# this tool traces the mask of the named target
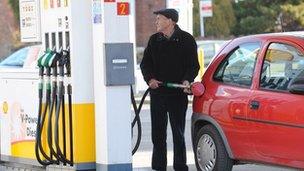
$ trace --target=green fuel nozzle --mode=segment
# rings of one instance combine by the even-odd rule
[[[200,96],[204,93],[205,89],[204,85],[200,82],[194,82],[189,85],[178,84],[174,83],[163,83],[160,85],[165,87],[172,88],[178,88],[185,89],[183,88],[190,89],[193,95],[196,96]]]
[[[190,88],[191,86],[192,85],[187,85],[172,83],[162,83],[162,86],[170,88],[183,88],[181,89],[186,88]]]
[[[37,65],[39,68],[44,67],[44,65],[46,58],[47,58],[51,55],[52,51],[53,50],[47,49],[43,55],[39,57]]]

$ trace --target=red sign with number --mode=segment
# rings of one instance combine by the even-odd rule
[[[129,3],[127,2],[118,2],[117,5],[117,15],[129,15],[130,13]]]
[[[115,2],[115,0],[104,0],[104,2]]]

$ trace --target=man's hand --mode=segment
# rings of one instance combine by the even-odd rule
[[[184,80],[182,84],[189,87],[189,88],[184,88],[184,91],[183,89],[184,93],[191,94],[192,93],[190,87],[190,85],[189,81],[185,80],[185,82]]]
[[[150,85],[148,86],[152,89],[155,89],[159,87],[159,84],[163,83],[155,79],[151,79],[148,84]]]

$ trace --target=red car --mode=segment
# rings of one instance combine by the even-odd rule
[[[202,79],[205,90],[203,96],[195,97],[193,102],[192,133],[193,146],[197,169],[201,171],[227,171],[231,170],[234,164],[243,163],[265,163],[304,169],[304,48],[304,32],[292,32],[290,33],[277,33],[247,36],[235,39],[225,44],[209,65]]]

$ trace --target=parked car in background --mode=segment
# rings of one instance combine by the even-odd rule
[[[0,62],[0,67],[3,68],[21,68],[19,67],[28,68],[35,68],[36,64],[36,61],[39,55],[43,54],[42,53],[41,45],[35,45],[31,46],[27,46],[20,49],[13,53],[9,56],[4,59],[4,60]]]
[[[206,68],[212,59],[219,50],[223,44],[227,43],[229,41],[227,40],[199,40],[195,43],[197,43],[198,51],[201,50],[203,50],[204,54],[204,67]]]
[[[202,83],[205,87],[205,91],[203,95],[199,97],[194,97],[193,104],[192,127],[192,138],[196,164],[198,171],[229,171],[234,164],[246,162],[255,163],[266,163],[304,169],[304,106],[304,58],[304,32],[292,32],[290,33],[283,33],[254,35],[245,37],[237,38],[228,43],[216,56],[210,64],[202,78]]]

